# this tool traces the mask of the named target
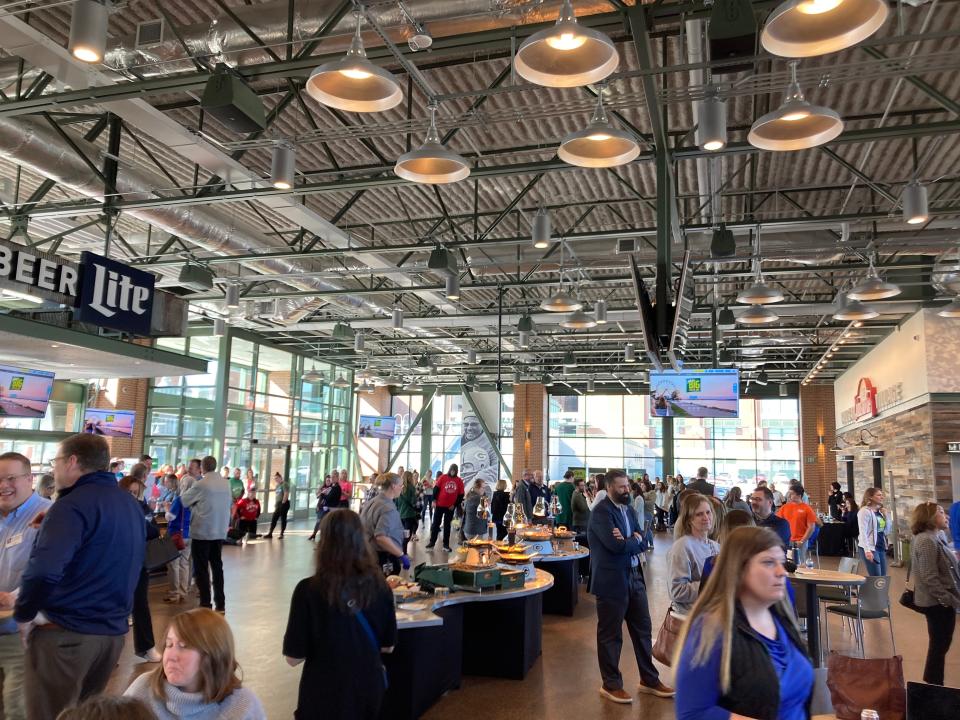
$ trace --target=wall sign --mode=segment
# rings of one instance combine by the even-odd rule
[[[859,381],[853,407],[845,409],[841,412],[841,420],[843,425],[873,418],[886,409],[899,404],[903,399],[903,390],[902,383],[897,383],[878,391],[869,378],[863,377]]]
[[[149,334],[154,292],[155,279],[153,275],[107,258],[86,251],[81,254],[80,272],[82,280],[76,316],[79,321],[145,336]]]
[[[83,252],[80,265],[58,256],[13,243],[0,241],[0,288],[4,287],[64,305],[76,307],[75,317],[79,321],[143,336],[151,336],[151,320],[155,294],[155,277],[151,274],[90,252]]]

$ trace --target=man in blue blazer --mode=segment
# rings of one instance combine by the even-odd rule
[[[598,658],[603,684],[600,690],[602,696],[616,703],[632,703],[633,696],[624,690],[619,664],[623,641],[622,626],[625,619],[634,648],[641,679],[639,692],[666,698],[674,697],[674,690],[662,683],[652,660],[652,627],[640,557],[647,547],[642,537],[638,520],[630,504],[629,479],[623,471],[615,470],[607,473],[605,483],[607,496],[594,507],[590,517],[588,535],[591,554],[591,592],[595,595],[598,616],[597,639]]]

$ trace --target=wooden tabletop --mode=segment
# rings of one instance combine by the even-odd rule
[[[866,578],[860,575],[816,568],[810,569],[804,567],[800,567],[793,573],[788,575],[789,578],[798,582],[805,583],[825,584],[834,585],[861,585],[865,582]]]

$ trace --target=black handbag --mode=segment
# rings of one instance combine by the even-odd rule
[[[906,587],[902,593],[898,601],[902,606],[919,613],[923,614],[924,610],[915,604],[915,592],[913,588]],[[908,567],[906,582],[909,582],[911,568]]]
[[[152,571],[162,568],[178,557],[180,553],[173,538],[169,536],[164,536],[147,541],[144,559],[144,566],[148,571]]]

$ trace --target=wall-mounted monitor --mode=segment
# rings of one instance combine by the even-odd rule
[[[396,428],[396,419],[392,416],[380,416],[360,415],[359,421],[358,434],[358,438],[387,439],[391,439],[394,437]]]
[[[738,418],[738,408],[740,381],[738,369],[707,369],[706,370],[650,371],[650,416],[661,417],[720,418]]]
[[[136,413],[132,411],[97,409],[87,409],[85,413],[83,431],[85,433],[100,435],[108,437],[116,437],[133,438]]]
[[[8,366],[0,365],[0,417],[44,418],[53,387],[54,373],[36,370],[29,370]]]

